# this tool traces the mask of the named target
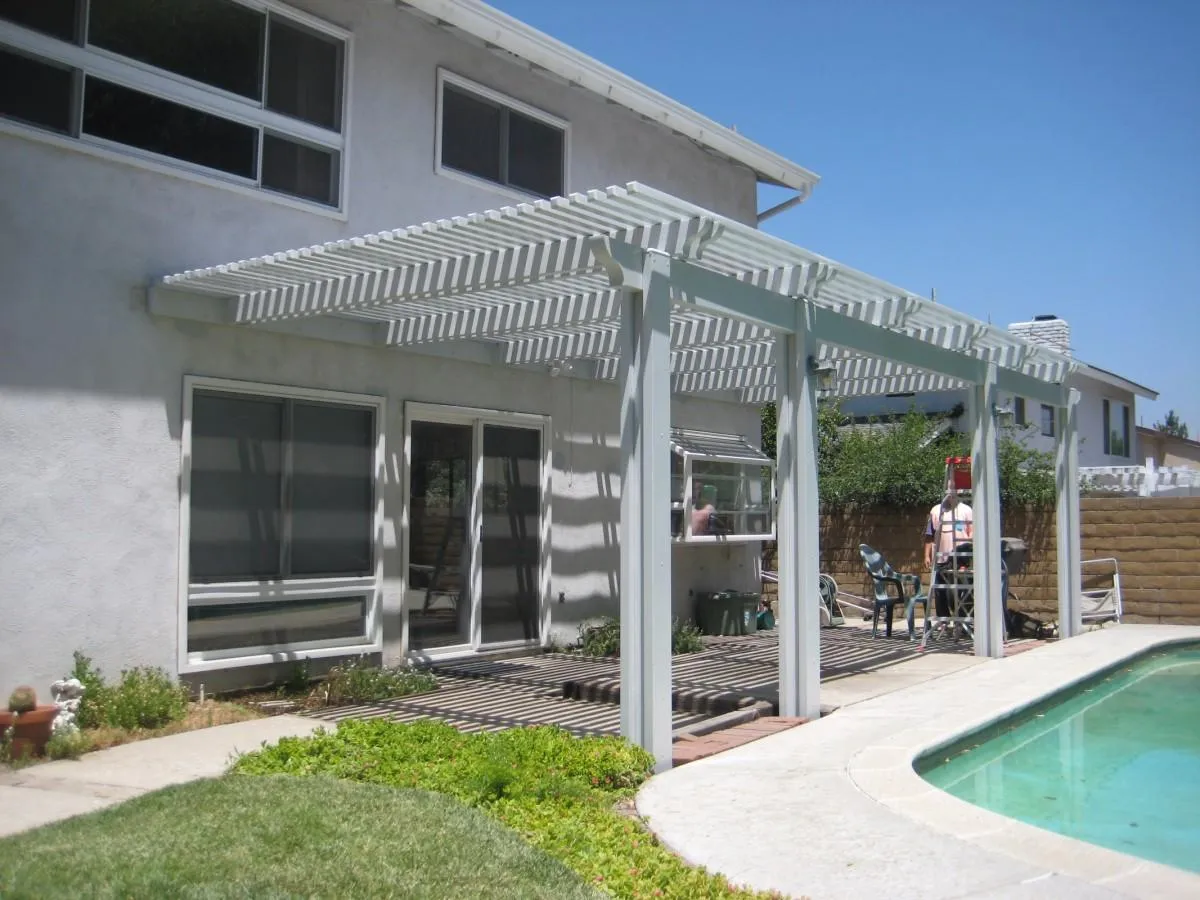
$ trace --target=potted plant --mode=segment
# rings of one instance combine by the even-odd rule
[[[39,756],[44,754],[45,747],[51,736],[53,722],[59,712],[55,704],[39,705],[34,688],[21,685],[10,694],[7,712],[0,712],[0,734],[7,733],[10,739],[10,754],[15,760],[27,756]]]

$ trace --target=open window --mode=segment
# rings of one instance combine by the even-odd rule
[[[671,432],[672,509],[671,514],[672,535],[675,540],[700,543],[764,541],[774,539],[774,491],[775,461],[738,435],[675,428]]]

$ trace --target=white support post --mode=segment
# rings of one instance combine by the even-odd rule
[[[658,254],[645,254],[639,288],[625,291],[622,307],[620,384],[622,401],[620,430],[622,465],[620,543],[621,669],[621,728],[623,737],[652,753],[659,771],[670,767],[672,758],[671,653],[671,579],[669,434],[670,426],[670,311],[669,259]]]
[[[997,366],[989,362],[983,383],[975,385],[969,393],[969,411],[973,432],[972,473],[974,508],[974,527],[973,546],[975,623],[974,638],[976,656],[997,658],[1003,655],[1004,633],[1001,558],[1001,532],[997,429],[995,416]]]
[[[818,591],[820,570],[817,465],[817,389],[815,376],[809,371],[808,360],[816,351],[808,302],[796,302],[796,328],[793,333],[777,332],[778,557],[779,637],[779,714],[815,718],[820,716],[820,617]]]
[[[1061,637],[1071,637],[1082,633],[1082,587],[1080,533],[1078,413],[1079,391],[1071,388],[1066,407],[1057,409],[1056,469],[1056,508],[1059,611],[1059,633]]]

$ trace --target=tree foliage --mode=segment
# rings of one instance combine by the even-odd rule
[[[847,421],[836,405],[822,406],[818,416],[818,477],[821,502],[828,506],[862,505],[867,506],[917,507],[936,503],[944,491],[946,457],[970,455],[970,436],[944,429],[943,418],[932,418],[913,410],[889,428],[864,429],[846,428]],[[1055,502],[1055,472],[1051,455],[1032,449],[1025,444],[1026,428],[1003,429],[998,449],[1001,502],[1006,505],[1047,505]],[[776,455],[776,409],[770,405],[763,410],[762,446],[765,452]]]
[[[1153,427],[1157,430],[1168,435],[1184,439],[1188,439],[1189,435],[1188,426],[1179,417],[1172,408],[1167,414],[1164,422],[1156,422]]]

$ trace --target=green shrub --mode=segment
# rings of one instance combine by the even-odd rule
[[[158,728],[181,719],[186,715],[188,706],[188,692],[186,687],[178,683],[163,669],[154,667],[136,667],[122,672],[120,682],[112,689],[107,708],[107,725],[126,729],[149,729]]]
[[[579,628],[579,650],[585,655],[598,657],[619,655],[620,647],[620,624],[618,618],[606,617],[594,624],[581,624]]]
[[[579,626],[578,650],[585,655],[600,657],[620,655],[620,622],[617,618],[607,617],[594,624]],[[684,622],[674,619],[672,631],[672,654],[677,655],[696,652],[704,648],[699,628],[689,620]]]
[[[99,669],[94,666],[91,659],[78,650],[74,652],[74,665],[70,676],[80,681],[85,689],[77,713],[76,722],[82,728],[92,728],[107,724],[107,708],[110,691]]]
[[[373,720],[341,722],[335,732],[319,732],[309,738],[290,738],[236,760],[232,771],[246,775],[334,776],[357,781],[436,791],[450,795],[508,824],[533,845],[546,851],[602,890],[616,897],[716,898],[761,896],[732,888],[725,879],[688,865],[658,842],[639,822],[615,810],[616,801],[629,797],[651,772],[653,760],[645,751],[615,737],[576,738],[555,727],[518,728],[492,734],[464,734],[441,722],[427,721],[405,724]]]
[[[53,760],[64,759],[76,759],[91,748],[91,743],[85,734],[81,731],[75,731],[54,733],[46,745],[46,754],[48,758]]]
[[[310,691],[312,679],[310,668],[310,662],[308,658],[304,658],[293,665],[287,677],[280,686],[280,692],[286,696],[293,696],[306,694]]]
[[[363,657],[348,663],[333,667],[324,682],[314,689],[311,699],[322,705],[340,705],[381,701],[435,690],[437,686],[436,680],[430,673],[402,666],[382,667],[372,665]]]
[[[672,653],[676,655],[691,653],[704,649],[700,629],[694,623],[689,620],[681,623],[678,619],[674,621],[672,635]]]
[[[90,658],[76,650],[71,676],[79,680],[85,689],[75,721],[82,729],[107,726],[132,730],[158,728],[183,718],[188,710],[188,690],[164,670],[156,667],[136,667],[123,671],[117,685],[109,684]]]

